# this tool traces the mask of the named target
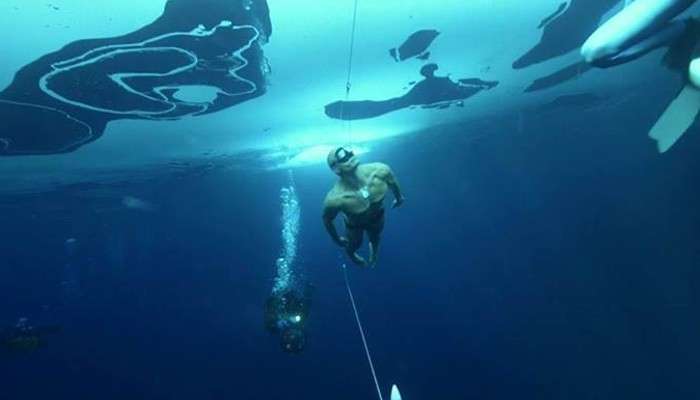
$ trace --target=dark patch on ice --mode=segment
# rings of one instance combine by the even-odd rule
[[[490,82],[484,81],[478,78],[467,78],[465,79],[459,79],[459,83],[463,85],[484,86],[489,89],[496,86],[498,82]]]
[[[545,18],[544,30],[540,41],[531,49],[513,63],[512,68],[521,69],[565,54],[580,47],[587,38],[594,32],[603,16],[619,2],[619,0],[571,0],[569,7],[560,14],[553,13],[549,21]]]
[[[272,32],[267,0],[232,1],[228,0],[169,0],[160,18],[138,30],[119,37],[76,41],[25,66],[17,73],[13,81],[0,95],[0,155],[45,154],[69,152],[100,137],[109,122],[120,119],[170,120],[216,112],[264,94],[266,87],[265,75],[267,68],[262,49]],[[218,91],[211,102],[182,101],[176,97],[177,90],[188,86],[210,86]]]
[[[452,105],[463,106],[463,100],[471,97],[484,90],[491,89],[499,84],[495,81],[486,81],[476,78],[467,78],[454,81],[448,77],[436,77],[435,73],[438,68],[437,64],[427,64],[420,71],[425,78],[417,83],[404,96],[378,101],[371,100],[351,101],[337,101],[325,106],[325,114],[336,119],[351,120],[373,118],[396,110],[418,106],[425,108],[434,108],[443,109]]]
[[[432,29],[428,29],[426,30],[420,30],[413,33],[397,48],[390,49],[389,52],[392,57],[397,62],[406,60],[414,57],[423,60],[427,60],[431,54],[427,50],[428,48],[440,33],[439,31]]]
[[[416,56],[416,59],[422,60],[424,61],[429,59],[431,53],[429,52],[431,51],[428,51],[422,54],[423,55]]]
[[[567,6],[567,2],[562,2],[564,3],[561,3],[556,11],[542,20],[538,27],[538,29],[542,29],[543,28],[550,22],[557,17],[565,10]]]
[[[571,107],[588,108],[599,104],[605,100],[605,98],[592,93],[578,93],[576,94],[569,94],[560,96],[548,103],[542,105],[537,108],[538,111],[552,111],[563,108]]]
[[[592,67],[583,61],[581,62],[575,63],[544,77],[537,79],[525,89],[525,92],[532,92],[550,88],[564,83],[571,80],[579,77],[591,69]]]

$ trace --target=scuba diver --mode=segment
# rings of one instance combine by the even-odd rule
[[[35,350],[45,345],[45,336],[57,333],[61,330],[60,326],[54,325],[39,326],[37,327],[30,325],[27,318],[20,318],[16,324],[12,326],[4,328],[0,328],[0,346],[4,350],[14,352],[27,352]]]
[[[657,142],[658,150],[663,153],[673,145],[693,123],[700,108],[700,57],[698,57],[698,43],[700,43],[700,23],[694,18],[682,20],[675,18],[694,4],[696,0],[636,0],[628,5],[599,27],[585,42],[581,48],[581,54],[586,62],[594,67],[607,68],[630,62],[660,47],[668,46],[669,50],[664,59],[666,65],[671,69],[680,73],[684,86],[675,99],[670,103],[649,132],[649,136]]]
[[[381,233],[384,227],[384,210],[383,201],[388,190],[391,190],[394,197],[392,208],[400,207],[404,202],[399,185],[390,167],[382,163],[371,163],[360,165],[358,159],[351,150],[340,147],[331,151],[327,157],[328,166],[339,178],[324,200],[323,221],[326,229],[334,242],[340,246],[345,248],[348,255],[355,264],[363,266],[376,264],[379,247]],[[345,214],[346,237],[339,236],[333,221],[340,212]],[[369,258],[368,262],[356,252],[362,244],[363,235],[366,230],[369,238]]]
[[[266,328],[269,332],[280,336],[280,344],[283,351],[296,354],[300,353],[304,350],[306,343],[305,327],[308,316],[313,286],[307,283],[302,293],[293,288],[273,292],[267,300],[265,307],[265,324]]]

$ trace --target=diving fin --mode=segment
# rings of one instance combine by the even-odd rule
[[[691,84],[693,84],[696,88],[700,88],[700,57],[693,59],[690,63],[688,67],[688,78]]]
[[[666,152],[686,131],[694,122],[697,115],[700,110],[700,89],[696,88],[692,83],[688,83],[683,88],[676,98],[671,102],[656,122],[649,132],[649,137],[657,141],[657,146],[660,153]]]
[[[392,387],[391,391],[390,400],[402,400],[402,398],[397,386],[394,384]]]

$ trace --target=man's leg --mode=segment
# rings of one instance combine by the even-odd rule
[[[376,263],[381,239],[381,234],[383,230],[384,226],[384,216],[383,211],[381,215],[373,226],[368,229],[368,233],[370,253],[369,258],[369,265],[373,267]]]
[[[357,250],[361,247],[363,236],[363,230],[359,228],[350,227],[346,225],[346,238],[348,239],[348,243],[346,247],[346,251],[348,255],[354,263],[361,266],[367,266],[366,260],[357,254]]]
[[[633,60],[657,47],[667,44],[683,32],[683,24],[680,20],[675,23],[668,23],[675,17],[691,6],[696,0],[636,0],[600,26],[585,42],[581,48],[581,53],[587,63],[599,67],[609,67]]]
[[[368,232],[369,240],[369,265],[373,267],[375,266],[378,254],[381,237],[381,231],[374,231]]]

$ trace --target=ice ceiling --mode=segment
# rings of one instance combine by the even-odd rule
[[[387,137],[418,132],[434,126],[454,124],[486,116],[524,112],[558,102],[581,105],[599,98],[624,95],[639,82],[663,73],[654,57],[610,71],[590,70],[581,63],[578,48],[599,23],[626,2],[614,0],[437,0],[359,0],[350,98],[344,101],[354,0],[104,0],[92,2],[81,0],[4,0],[0,5],[1,31],[13,40],[3,42],[3,62],[0,66],[0,156],[0,171],[35,179],[117,168],[134,168],[168,161],[258,150],[279,151],[282,147],[312,163],[314,149],[348,141],[347,121],[352,121],[352,140],[370,147]]]

